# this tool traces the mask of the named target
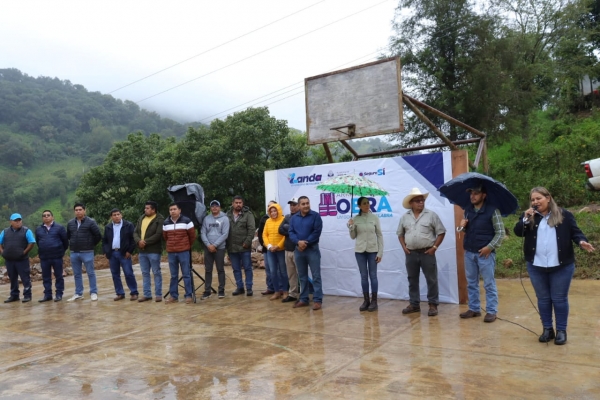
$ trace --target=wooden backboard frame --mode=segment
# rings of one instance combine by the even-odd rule
[[[305,90],[307,133],[308,144],[317,144],[405,131],[404,130],[400,57],[394,57],[311,77],[305,79]]]

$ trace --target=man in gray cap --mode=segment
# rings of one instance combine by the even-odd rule
[[[205,290],[201,300],[208,299],[211,295],[213,264],[216,264],[219,284],[218,289],[218,298],[221,299],[225,297],[224,286],[225,288],[225,280],[224,261],[226,246],[226,240],[229,234],[230,223],[227,215],[221,211],[220,202],[213,199],[210,203],[210,214],[204,218],[201,229],[201,239],[207,249],[204,253],[205,275]]]
[[[29,228],[22,225],[22,215],[15,213],[10,216],[10,227],[3,230],[0,234],[0,252],[6,263],[7,273],[10,281],[11,289],[10,295],[3,303],[9,303],[19,300],[19,276],[23,284],[23,303],[31,301],[31,291],[30,268],[28,254],[36,242],[33,234]]]
[[[290,214],[286,215],[279,228],[279,233],[285,236],[284,249],[285,247],[285,257],[289,286],[288,296],[282,300],[283,303],[290,302],[296,302],[299,297],[299,290],[297,269],[294,256],[294,251],[296,247],[289,237],[289,225],[291,217],[299,211],[298,199],[294,196],[288,203],[290,207]]]

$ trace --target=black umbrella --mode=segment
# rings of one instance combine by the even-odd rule
[[[484,187],[487,193],[486,202],[497,208],[502,216],[505,217],[510,214],[516,213],[519,207],[517,198],[511,193],[503,183],[499,182],[488,176],[478,173],[471,172],[464,173],[447,182],[438,189],[442,196],[447,198],[452,204],[456,204],[464,209],[471,204],[470,198],[470,194],[467,189],[478,187]]]

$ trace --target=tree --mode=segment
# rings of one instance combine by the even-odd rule
[[[158,154],[168,146],[174,144],[174,139],[162,139],[157,133],[146,137],[141,133],[129,134],[126,141],[116,143],[109,152],[103,164],[90,170],[83,178],[76,192],[77,198],[86,204],[90,215],[101,220],[107,219],[112,208],[120,208],[125,218],[135,220],[143,211],[143,204],[149,200],[153,200],[166,207],[168,197],[164,187],[161,191],[151,192],[149,183],[155,180],[162,172],[156,169],[154,161]]]
[[[432,106],[476,128],[487,131],[496,129],[499,124],[501,95],[505,91],[503,75],[500,71],[501,62],[497,57],[503,45],[494,40],[499,28],[497,19],[484,14],[480,15],[474,11],[472,3],[465,0],[400,0],[393,26],[396,33],[390,40],[389,48],[392,55],[400,55],[403,67],[403,81],[404,90]],[[405,133],[396,136],[402,147],[423,143],[436,137],[422,121],[412,114],[408,114]],[[465,132],[439,118],[427,115],[452,141],[466,137]]]
[[[268,109],[264,108],[250,108],[228,117],[224,120],[214,120],[209,127],[189,128],[187,135],[177,146],[169,157],[161,157],[163,167],[172,180],[170,184],[180,184],[188,182],[196,182],[202,185],[207,196],[226,203],[235,195],[242,195],[246,200],[246,204],[256,212],[264,208],[264,171],[305,165],[307,148],[306,139],[299,140],[298,136],[291,135],[286,121],[276,119],[270,116]]]
[[[402,57],[405,90],[429,104],[466,123],[487,133],[489,138],[500,142],[515,134],[527,137],[529,119],[532,111],[560,102],[578,92],[578,83],[584,72],[591,73],[595,58],[594,51],[589,45],[592,36],[582,31],[582,21],[594,20],[585,7],[587,0],[492,0],[488,9],[476,10],[473,3],[463,0],[400,0],[394,26],[397,34],[390,41],[390,51]],[[405,146],[424,142],[436,138],[421,121],[409,113],[406,124],[406,133],[397,136],[401,145]],[[465,132],[432,115],[426,115],[453,140],[464,138]]]
[[[176,143],[174,138],[162,139],[157,134],[146,137],[140,133],[129,135],[127,141],[116,143],[101,166],[94,168],[84,176],[76,194],[79,199],[89,204],[88,212],[105,220],[113,207],[120,208],[126,218],[134,218],[142,212],[144,201],[153,200],[158,201],[162,212],[166,212],[168,202],[167,187],[178,184],[195,183],[202,185],[208,198],[217,198],[226,205],[236,193],[246,198],[246,204],[255,211],[262,211],[264,203],[264,171],[305,165],[307,148],[305,135],[290,134],[286,121],[276,119],[270,116],[267,108],[254,108],[237,113],[223,120],[214,120],[209,127],[190,128],[184,138]]]

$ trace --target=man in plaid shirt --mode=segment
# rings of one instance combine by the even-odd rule
[[[465,217],[460,224],[465,233],[463,245],[465,250],[465,268],[468,287],[469,307],[468,311],[460,314],[461,318],[481,317],[479,285],[479,276],[483,278],[486,295],[486,314],[483,322],[494,322],[496,319],[498,303],[498,296],[494,274],[495,268],[496,254],[495,250],[500,246],[505,234],[503,222],[499,210],[486,202],[487,193],[484,186],[469,188],[471,205],[465,209]]]

